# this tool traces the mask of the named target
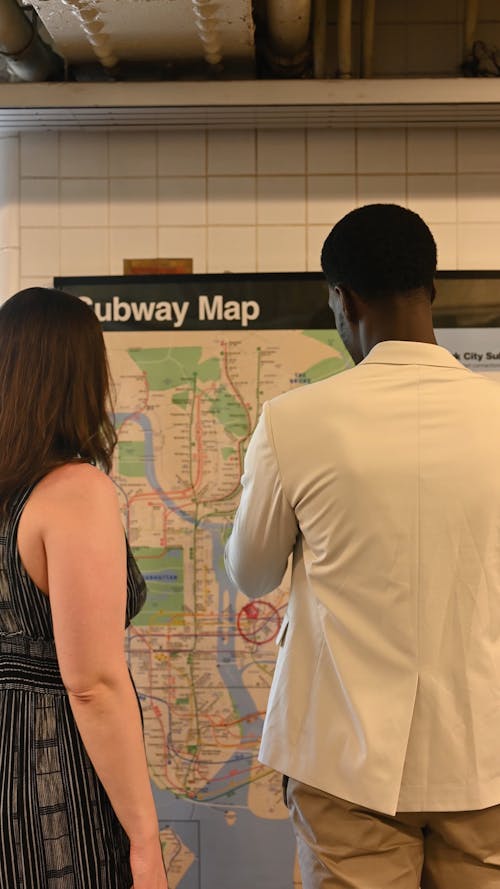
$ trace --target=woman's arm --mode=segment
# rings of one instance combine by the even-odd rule
[[[38,503],[44,505],[43,516],[40,520],[40,530],[46,556],[48,587],[59,667],[82,740],[119,820],[135,847],[150,848],[154,843],[159,852],[157,818],[148,775],[139,709],[124,655],[124,633],[126,602],[126,560],[125,539],[114,485],[104,474],[90,465],[76,464],[59,468],[43,481]]]

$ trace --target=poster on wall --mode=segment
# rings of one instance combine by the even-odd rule
[[[437,293],[434,310],[437,342],[451,351],[459,361],[473,371],[496,375],[500,381],[500,273],[483,271],[465,272],[446,272],[439,275],[436,284]]]
[[[112,278],[58,278],[54,284],[81,297],[96,313],[104,329],[115,389],[115,417],[118,439],[113,471],[129,540],[148,585],[148,601],[127,632],[127,655],[143,708],[147,754],[159,816],[170,889],[296,889],[301,886],[293,838],[282,799],[280,776],[258,763],[258,748],[276,653],[276,640],[287,599],[286,584],[258,600],[248,601],[224,574],[223,552],[237,505],[244,454],[264,402],[288,389],[316,382],[352,365],[334,326],[324,279],[316,274],[248,275]],[[482,329],[454,327],[449,300],[439,341],[466,362],[500,374],[499,328],[486,324]]]

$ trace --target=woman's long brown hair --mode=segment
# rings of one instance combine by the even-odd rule
[[[75,296],[55,289],[29,288],[14,294],[0,309],[0,515],[5,513],[17,493],[40,479],[50,470],[61,464],[77,460],[99,464],[105,471],[110,472],[113,451],[116,444],[116,432],[107,411],[111,408],[109,370],[103,337],[98,320],[92,310]]]

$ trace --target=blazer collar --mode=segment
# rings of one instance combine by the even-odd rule
[[[427,343],[411,341],[396,341],[390,340],[377,343],[360,364],[390,364],[425,365],[447,367],[462,370],[467,370],[448,350],[441,346]]]

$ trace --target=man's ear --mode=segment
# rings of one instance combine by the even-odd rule
[[[431,298],[430,300],[432,305],[435,299],[436,295],[436,291],[434,283],[434,281],[431,288]]]
[[[358,303],[358,299],[354,292],[338,284],[334,289],[341,303],[345,317],[351,323],[356,324],[359,320]]]

